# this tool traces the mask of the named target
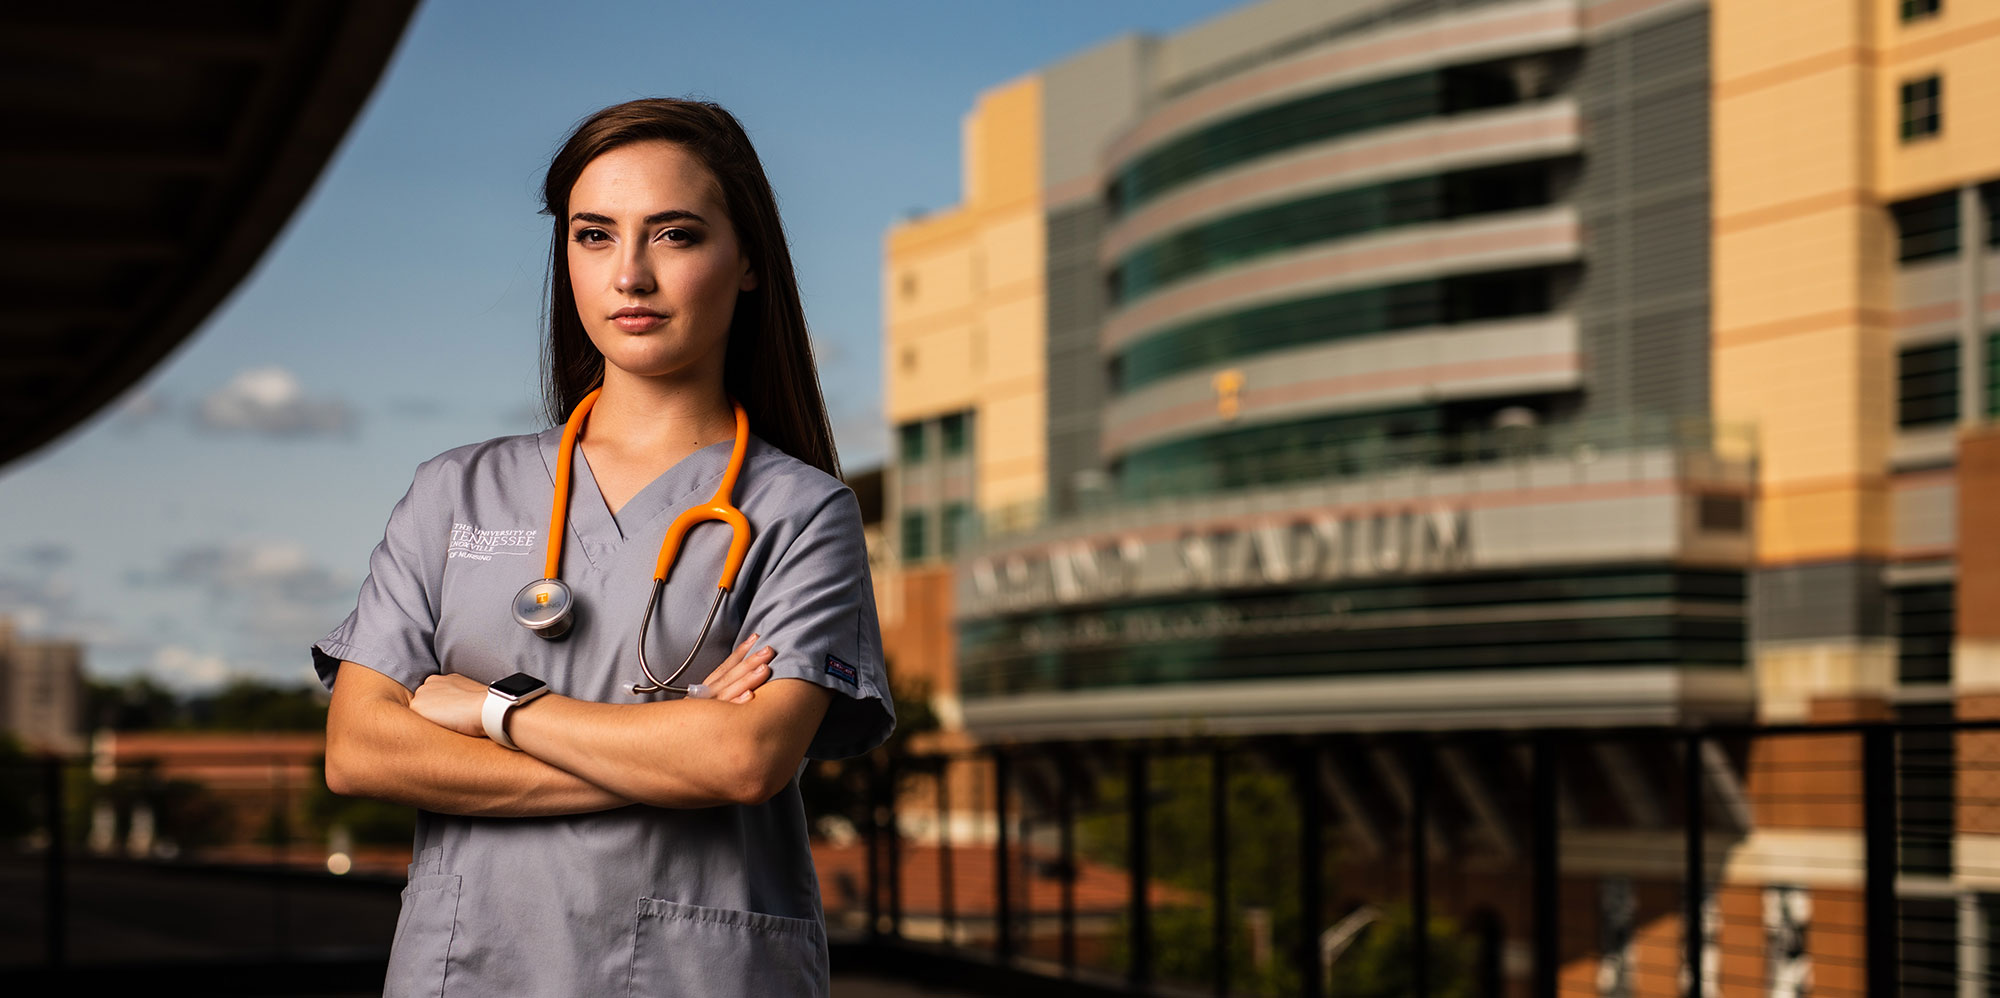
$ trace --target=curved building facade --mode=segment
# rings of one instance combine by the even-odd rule
[[[1755,699],[1745,660],[1752,451],[1746,437],[1709,419],[1709,9],[1695,2],[1274,3],[1248,6],[1171,37],[1118,39],[988,93],[967,123],[967,204],[894,229],[887,252],[888,407],[900,444],[887,495],[907,585],[949,586],[956,620],[955,708],[974,735],[995,738],[1538,723],[1618,723],[1747,716]],[[1002,260],[1006,238],[1039,228],[1037,252]],[[1010,313],[1026,287],[1039,291],[1040,315]],[[1040,267],[1033,281],[995,280],[1027,258]],[[1040,363],[1003,360],[1028,345]]]

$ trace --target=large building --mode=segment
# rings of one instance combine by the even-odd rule
[[[887,501],[909,591],[951,580],[964,724],[982,738],[1159,732],[1186,718],[1211,731],[1487,722],[1531,713],[1545,723],[1749,715],[1757,698],[1744,660],[1752,432],[1711,418],[1708,12],[1701,4],[1334,4],[1278,2],[1247,7],[1171,38],[1121,38],[984,95],[965,126],[966,202],[892,230],[885,264],[887,407],[898,440]]]
[[[1264,0],[1168,37],[1120,37],[982,94],[965,121],[962,204],[894,226],[884,256],[886,410],[896,438],[886,488],[891,646],[932,668],[945,718],[973,742],[1993,716],[2000,691],[2000,137],[1980,110],[2000,94],[2000,6],[1966,0]],[[1756,801],[1717,853],[1723,921],[1815,892],[1835,928],[1860,867],[1812,864],[1858,841],[1858,820],[1792,806],[1768,792],[1796,748],[1717,756],[1708,773],[1725,800]],[[1675,843],[1645,798],[1666,799],[1678,763],[1605,751],[1572,775],[1626,802],[1621,816],[1566,838],[1564,877],[1626,879]],[[1988,890],[1952,849],[1905,850],[1912,899],[1961,943],[1960,967],[1983,951]],[[2000,856],[2000,820],[1975,807],[1933,813],[1962,857]],[[1520,784],[1507,757],[1446,759],[1459,808],[1476,814],[1482,788]],[[1822,931],[1820,983],[1844,987],[1859,941]],[[1406,775],[1377,752],[1328,777],[1391,790]],[[1978,736],[1905,738],[1905,755],[1972,752]],[[1504,873],[1468,894],[1515,926]],[[897,629],[947,614],[954,623],[897,646]]]

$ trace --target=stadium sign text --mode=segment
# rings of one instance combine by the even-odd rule
[[[987,554],[971,561],[964,610],[973,614],[1014,611],[1048,605],[1076,604],[1140,596],[1164,596],[1448,570],[1473,563],[1467,516],[1463,510],[1435,507],[1353,516],[1307,515],[1215,529],[1188,529],[1159,538],[1133,533],[1066,540],[1020,552]]]

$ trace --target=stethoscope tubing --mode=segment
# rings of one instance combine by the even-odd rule
[[[714,694],[705,684],[674,685],[691,666],[739,572],[751,540],[751,528],[744,514],[733,503],[733,492],[747,452],[748,418],[742,406],[731,398],[735,427],[730,458],[712,499],[681,512],[667,530],[656,563],[651,590],[642,617],[637,644],[638,662],[647,682],[626,687],[634,696],[658,692],[680,693],[692,698],[707,698]],[[685,535],[694,525],[717,520],[731,527],[732,536],[715,596],[686,658],[663,682],[652,671],[646,655],[646,639],[651,620]],[[571,481],[570,462],[581,427],[601,394],[601,388],[589,392],[576,406],[564,427],[558,458],[543,582],[561,583],[559,573]],[[562,627],[536,631],[548,637],[559,637],[568,630],[567,622]]]

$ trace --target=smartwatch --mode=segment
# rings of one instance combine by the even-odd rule
[[[491,740],[508,749],[519,751],[518,747],[505,733],[505,720],[509,711],[548,692],[549,688],[544,681],[520,671],[488,685],[489,692],[482,708],[481,720],[486,733]]]

